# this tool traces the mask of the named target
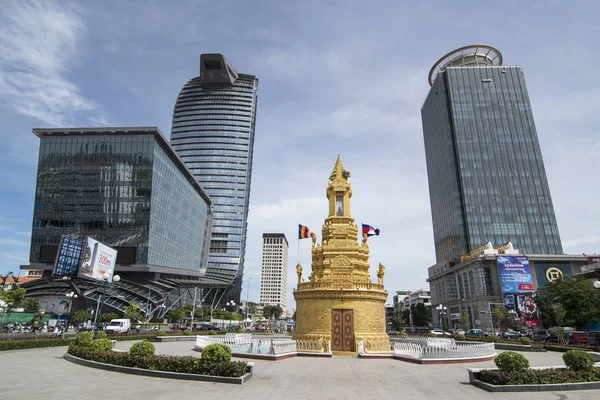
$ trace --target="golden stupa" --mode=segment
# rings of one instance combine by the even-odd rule
[[[341,159],[339,155],[329,180],[326,195],[329,201],[329,213],[322,228],[322,244],[317,243],[316,235],[312,233],[312,272],[306,283],[302,275],[302,265],[297,265],[298,284],[294,294],[296,305],[296,330],[294,338],[298,340],[311,340],[330,341],[333,354],[356,354],[360,343],[370,352],[390,352],[390,344],[385,325],[385,304],[388,294],[384,288],[384,266],[380,263],[377,272],[378,283],[372,282],[369,271],[369,248],[366,235],[362,235],[362,244],[357,243],[359,230],[350,213],[350,200],[352,196],[352,189],[349,181],[350,173],[344,169]]]

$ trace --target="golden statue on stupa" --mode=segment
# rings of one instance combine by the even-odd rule
[[[352,189],[349,181],[350,173],[345,169],[339,156],[329,179],[326,195],[329,201],[329,214],[322,227],[322,243],[318,245],[316,235],[312,233],[312,271],[306,282],[302,276],[302,267],[299,263],[296,269],[298,277],[297,289],[293,292],[296,303],[296,331],[293,339],[331,341],[331,353],[341,355],[355,355],[360,343],[369,352],[390,352],[391,348],[385,325],[385,304],[388,294],[384,289],[383,280],[385,267],[380,263],[377,272],[377,284],[372,281],[369,271],[369,248],[366,234],[362,235],[360,245],[358,235],[359,229],[350,213],[350,200],[352,196]]]

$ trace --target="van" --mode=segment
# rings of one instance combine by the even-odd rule
[[[600,331],[588,331],[587,334],[587,342],[589,345],[596,346],[600,346]]]
[[[108,333],[130,333],[131,323],[130,319],[114,319],[110,321],[110,323],[105,327],[105,331]]]

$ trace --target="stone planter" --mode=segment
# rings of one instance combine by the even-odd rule
[[[469,382],[473,385],[489,392],[529,392],[552,391],[584,390],[595,389],[600,389],[600,381],[596,382],[569,383],[553,384],[527,385],[493,385],[479,380],[480,371],[484,369],[468,369],[469,377]],[[565,369],[565,367],[534,367],[530,369]],[[497,369],[486,369],[489,370],[499,370]]]

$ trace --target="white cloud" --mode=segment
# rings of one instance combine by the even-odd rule
[[[0,18],[0,102],[9,106],[17,113],[40,120],[46,124],[53,126],[72,124],[76,115],[82,112],[90,112],[97,109],[97,105],[81,94],[79,88],[66,77],[67,72],[73,64],[77,64],[82,52],[78,45],[85,32],[85,26],[77,9],[67,3],[19,1],[6,4],[4,11]]]
[[[31,244],[30,243],[25,241],[13,239],[0,239],[0,245],[5,246],[28,246]]]

